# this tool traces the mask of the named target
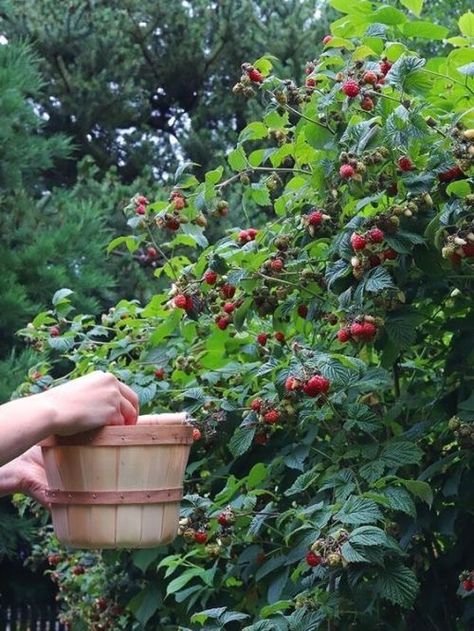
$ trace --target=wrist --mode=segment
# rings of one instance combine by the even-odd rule
[[[0,497],[5,495],[9,495],[19,491],[20,481],[15,461],[11,461],[13,462],[8,463],[0,468]]]

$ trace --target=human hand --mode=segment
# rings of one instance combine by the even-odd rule
[[[139,410],[138,398],[131,388],[122,383],[111,373],[97,371],[46,391],[40,395],[45,397],[54,410],[55,424],[54,434],[69,435],[97,428],[105,425],[136,424]]]
[[[30,496],[47,508],[49,508],[45,493],[48,485],[44,467],[41,449],[39,446],[34,446],[18,457],[0,468],[0,495],[7,495],[20,492]]]

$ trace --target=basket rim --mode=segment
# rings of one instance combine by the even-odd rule
[[[111,425],[102,427],[98,429],[67,436],[52,435],[40,442],[39,445],[44,448],[68,446],[76,447],[85,446],[114,446],[165,445],[190,445],[193,441],[193,427],[188,424],[161,424]]]

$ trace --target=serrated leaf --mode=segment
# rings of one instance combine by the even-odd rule
[[[377,575],[376,589],[380,596],[391,603],[407,609],[411,608],[416,597],[419,585],[415,575],[412,570],[398,563],[392,563]]]
[[[398,487],[388,487],[382,491],[383,495],[388,499],[389,507],[393,510],[403,512],[411,516],[415,516],[416,512],[415,505],[409,493],[405,489]]]
[[[240,456],[248,451],[252,444],[255,433],[255,428],[237,428],[234,433],[230,440],[229,445],[229,449],[233,456],[236,457]]]
[[[378,267],[369,271],[366,275],[362,284],[365,291],[371,293],[379,293],[385,289],[394,288],[395,286],[392,278],[389,272],[382,267]]]
[[[347,541],[341,546],[341,554],[344,559],[349,563],[355,563],[366,562],[368,561],[367,557],[363,555]]]
[[[268,129],[263,123],[258,121],[255,121],[248,124],[240,133],[239,137],[239,141],[242,142],[249,140],[256,140],[266,138],[268,134]]]
[[[400,350],[408,347],[416,340],[417,328],[424,320],[423,314],[413,313],[390,314],[386,319],[384,325],[386,333],[393,342]]]
[[[418,20],[420,21],[410,21],[400,26],[400,29],[403,34],[408,37],[413,37],[434,40],[440,40],[445,39],[449,32],[449,28],[431,22]]]
[[[316,479],[318,475],[313,468],[297,477],[293,484],[283,493],[287,496],[291,496],[300,493],[305,490],[313,484]]]
[[[426,502],[430,507],[433,501],[433,493],[431,488],[429,484],[421,480],[400,480],[400,483],[403,484],[408,491],[420,499],[425,502]]]
[[[354,545],[369,546],[376,546],[391,547],[386,534],[380,527],[366,525],[368,526],[362,526],[352,531],[349,536],[349,542]]]
[[[247,165],[246,155],[244,150],[242,147],[238,147],[233,150],[228,154],[227,159],[232,169],[236,171],[241,171],[246,169]]]
[[[382,519],[382,515],[377,505],[374,501],[359,497],[351,496],[347,500],[339,512],[335,516],[335,518],[345,524],[357,525],[361,524],[372,523]]]
[[[380,455],[380,459],[387,468],[398,468],[410,464],[418,464],[421,460],[423,453],[421,449],[414,444],[405,440],[394,439],[385,445]]]

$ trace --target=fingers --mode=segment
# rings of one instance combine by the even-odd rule
[[[131,403],[135,410],[135,423],[137,417],[139,413],[139,400],[137,394],[128,386],[119,381],[118,383],[121,395],[127,400]]]
[[[126,399],[122,398],[120,406],[120,410],[121,416],[125,425],[132,425],[136,424],[137,420],[137,412],[134,406]]]

